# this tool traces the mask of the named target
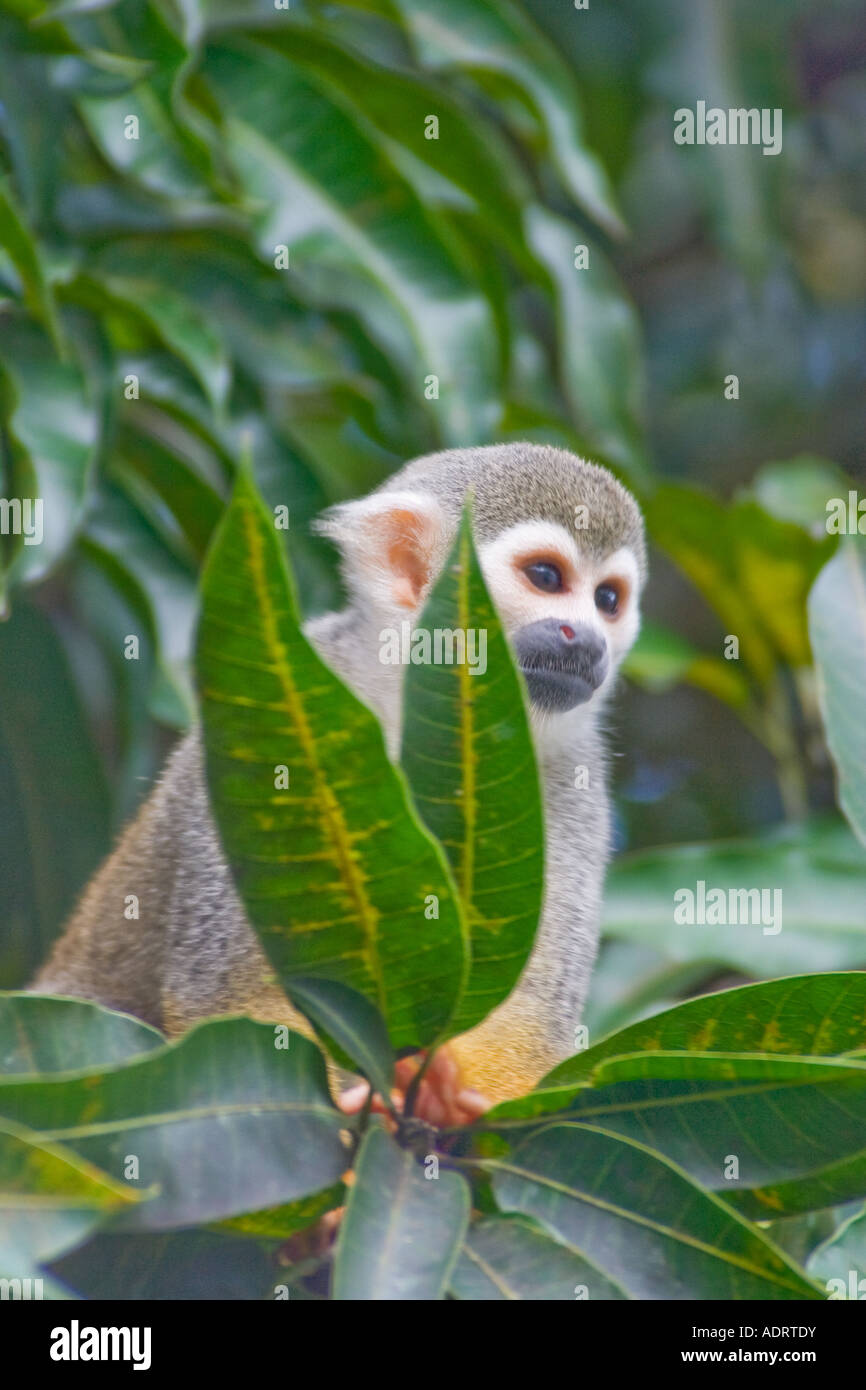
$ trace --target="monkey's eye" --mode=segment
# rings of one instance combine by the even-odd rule
[[[526,566],[524,572],[534,587],[544,592],[553,593],[561,591],[563,587],[563,575],[557,566],[551,562],[545,561],[537,561]]]
[[[619,592],[612,584],[600,584],[595,591],[595,599],[596,607],[602,612],[610,616],[616,615],[619,605]]]

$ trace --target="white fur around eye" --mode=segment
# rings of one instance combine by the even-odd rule
[[[525,624],[551,617],[592,627],[603,636],[611,656],[612,674],[635,640],[640,622],[638,601],[640,577],[637,561],[630,547],[623,547],[600,562],[582,556],[578,539],[555,522],[524,522],[510,528],[480,549],[480,557],[485,579],[507,632],[511,637]],[[568,584],[565,592],[550,593],[533,588],[521,570],[528,558],[568,563]],[[606,581],[618,581],[625,591],[620,613],[614,621],[600,613],[595,602],[595,589]]]

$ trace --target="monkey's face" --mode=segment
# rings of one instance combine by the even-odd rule
[[[630,498],[624,504],[614,492],[614,505],[606,504],[606,525],[582,531],[552,520],[522,520],[495,530],[488,508],[482,516],[482,533],[477,545],[484,577],[527,685],[534,722],[543,725],[602,698],[638,632],[641,568],[626,535],[638,512]],[[341,544],[345,574],[354,595],[353,610],[374,646],[379,632],[406,619],[417,620],[450,552],[456,532],[455,509],[446,510],[432,493],[394,490],[337,506],[318,527]],[[616,526],[617,505],[625,520],[622,528]]]
[[[596,698],[608,688],[619,664],[635,640],[639,625],[639,568],[631,548],[623,546],[602,557],[580,545],[580,533],[571,534],[556,523],[536,521],[517,524],[481,548],[480,556],[485,578],[512,645],[535,711],[549,715],[562,714]]]

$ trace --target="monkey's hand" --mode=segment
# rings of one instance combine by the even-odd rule
[[[439,1128],[469,1124],[489,1108],[492,1102],[462,1082],[460,1065],[452,1050],[446,1045],[437,1049],[417,1088],[413,1108],[413,1115]],[[403,1113],[406,1093],[422,1065],[416,1056],[398,1061],[395,1068],[396,1087],[391,1092],[391,1105],[398,1113]],[[340,1108],[347,1114],[358,1113],[368,1101],[369,1085],[365,1082],[344,1091],[339,1100]],[[387,1113],[388,1108],[380,1096],[374,1096],[371,1107],[376,1113]]]

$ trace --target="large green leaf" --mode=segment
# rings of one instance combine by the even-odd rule
[[[286,1276],[275,1268],[273,1259],[261,1241],[202,1230],[161,1233],[98,1233],[80,1248],[53,1262],[51,1273],[81,1297],[98,1300],[173,1300],[261,1300],[273,1295],[274,1285]]]
[[[648,1143],[684,1167],[705,1186],[723,1191],[751,1214],[780,1214],[849,1199],[866,1191],[862,1150],[866,1107],[866,1063],[862,1055],[866,1033],[866,974],[858,973],[809,976],[754,985],[698,998],[621,1031],[555,1069],[530,1096],[499,1105],[484,1122],[507,1133],[556,1110]],[[823,1202],[816,1201],[815,1173],[834,1164],[840,1167]],[[794,1195],[779,1195],[780,1183]]]
[[[548,272],[555,291],[557,330],[561,353],[562,386],[579,430],[584,434],[592,448],[617,467],[626,471],[635,483],[646,481],[648,465],[643,433],[645,383],[643,375],[640,327],[636,312],[612,267],[596,244],[589,245],[589,264],[584,268],[575,268],[575,246],[588,243],[586,235],[576,227],[540,205],[531,205],[526,212],[527,240]]]
[[[857,536],[848,538],[837,554],[822,570],[811,591],[808,604],[810,632],[819,678],[819,691],[828,741],[839,776],[839,801],[850,823],[866,845],[866,722],[863,717],[866,688],[866,541]]]
[[[224,404],[230,383],[230,372],[226,351],[217,327],[200,309],[175,286],[168,284],[152,269],[150,275],[110,274],[80,278],[71,291],[87,304],[98,304],[102,313],[122,313],[142,321],[163,345],[187,366],[200,385],[215,411],[219,411]]]
[[[77,1245],[111,1215],[141,1197],[70,1150],[47,1141],[23,1127],[0,1121],[0,1278],[20,1280],[44,1279],[43,1264]],[[61,1290],[48,1281],[49,1294],[63,1296]],[[35,1291],[28,1296],[39,1297]]]
[[[525,709],[523,688],[484,580],[472,539],[468,509],[449,557],[417,623],[416,631],[463,633],[467,646],[463,663],[409,664],[406,673],[401,757],[420,816],[448,853],[470,930],[472,960],[468,981],[451,1031],[462,1033],[477,1023],[510,993],[531,950],[541,907],[544,867],[542,811],[533,748]],[[476,665],[469,665],[469,633],[487,644],[475,652]]]
[[[604,931],[612,936],[652,947],[671,962],[713,961],[753,976],[764,978],[805,971],[854,969],[866,965],[866,859],[861,846],[842,822],[816,820],[799,828],[788,827],[746,840],[649,850],[626,856],[616,863],[609,878],[604,911]],[[675,921],[676,894],[686,888],[695,893],[701,880],[709,890],[766,889],[772,893],[766,904],[772,909],[776,889],[781,892],[781,931],[765,933],[762,925],[691,925]]]
[[[810,664],[810,651],[804,606],[809,587],[834,544],[831,538],[816,539],[798,525],[778,519],[748,497],[727,506],[703,491],[670,483],[657,489],[645,503],[646,522],[654,539],[692,581],[718,615],[728,635],[739,638],[739,657],[761,684],[770,682],[778,659],[796,668]]]
[[[52,292],[46,276],[40,252],[19,208],[8,179],[4,178],[0,180],[0,247],[6,251],[20,278],[24,299],[30,310],[49,333],[58,347],[60,338]]]
[[[589,1260],[636,1299],[809,1299],[821,1296],[792,1261],[717,1198],[698,1187],[687,1175],[644,1145],[594,1127],[553,1124],[527,1139],[506,1159],[486,1160],[484,1166],[494,1174],[494,1192],[501,1208],[526,1213],[553,1232],[557,1239]]]
[[[338,1300],[435,1300],[443,1296],[467,1226],[471,1201],[469,1187],[461,1175],[443,1168],[434,1176],[427,1176],[412,1153],[401,1147],[377,1125],[366,1136],[357,1161],[355,1177],[338,1240],[334,1269],[334,1298]]]
[[[393,1055],[386,1027],[381,1015],[368,998],[338,981],[326,979],[292,977],[288,984],[291,1001],[309,1019],[335,1059],[351,1070],[358,1070],[369,1080],[374,1091],[389,1098],[393,1082]]]
[[[510,145],[503,139],[495,124],[476,109],[470,110],[448,83],[431,81],[370,62],[342,41],[342,34],[326,19],[317,31],[306,22],[298,23],[297,11],[286,16],[292,24],[266,25],[255,35],[340,92],[375,126],[402,172],[410,178],[414,161],[422,162],[440,176],[445,187],[457,188],[472,200],[472,212],[502,240],[519,264],[534,279],[538,274],[522,236],[520,209],[530,187]],[[437,139],[428,137],[430,115],[438,119]],[[400,112],[398,129],[394,113]]]
[[[844,1221],[837,1231],[811,1253],[807,1266],[809,1274],[814,1278],[824,1281],[830,1299],[851,1298],[862,1300],[866,1294],[866,1212],[861,1210]]]
[[[555,1240],[544,1230],[521,1218],[507,1217],[487,1217],[470,1226],[450,1282],[451,1293],[463,1300],[494,1300],[573,1301],[578,1298],[615,1300],[627,1297],[622,1289],[579,1253]]]
[[[399,174],[371,133],[312,82],[267,47],[238,43],[209,48],[204,70],[223,107],[227,149],[248,198],[259,210],[255,237],[263,259],[273,266],[276,246],[289,247],[291,284],[303,299],[315,305],[334,305],[357,313],[375,340],[400,367],[408,394],[424,405],[426,377],[438,376],[440,393],[428,416],[439,437],[453,444],[485,439],[498,420],[498,354],[490,308],[455,257],[450,239]]]
[[[230,865],[248,913],[281,980],[313,974],[340,981],[368,996],[386,1019],[394,1048],[425,1046],[448,1024],[462,988],[467,952],[459,906],[441,850],[414,818],[400,773],[387,761],[380,725],[319,658],[301,631],[289,576],[274,525],[243,469],[205,570],[197,663],[211,799]],[[276,769],[289,768],[287,789],[277,787]],[[439,917],[429,920],[424,911],[435,898]]]
[[[120,1181],[126,1178],[130,1158],[138,1160],[138,1174],[129,1188],[154,1194],[118,1221],[126,1229],[161,1230],[217,1220],[290,1202],[334,1185],[349,1163],[341,1134],[350,1122],[331,1102],[323,1058],[314,1044],[294,1033],[284,1049],[273,1027],[233,1018],[201,1025],[174,1045],[106,1070],[23,1079],[0,1078],[0,1114],[39,1133],[41,1141],[61,1142]]]
[[[109,1066],[162,1046],[164,1040],[159,1032],[136,1019],[84,1001],[21,993],[0,994],[0,1074],[7,1075],[72,1071]]]
[[[828,1057],[839,1056],[866,1047],[866,972],[842,972],[787,978],[704,995],[625,1028],[560,1065],[539,1082],[536,1093],[588,1079],[605,1059],[645,1052],[650,1062],[656,1053],[738,1053],[777,1054],[782,1060],[796,1056]]]
[[[91,731],[56,630],[43,612],[20,600],[8,621],[0,624],[0,879],[4,885],[0,916],[0,982],[7,987],[22,986],[45,957],[84,884],[110,846],[108,794],[102,765],[93,745]]]
[[[4,496],[30,500],[41,505],[42,533],[33,532],[34,543],[17,534],[11,576],[16,583],[35,582],[53,568],[69,547],[82,519],[99,436],[98,412],[92,400],[92,388],[75,362],[58,360],[48,339],[34,332],[29,325],[4,323],[2,360],[0,408],[12,447],[13,476]]]
[[[422,63],[433,68],[458,69],[470,72],[496,96],[501,96],[503,83],[521,93],[542,125],[548,152],[570,194],[606,230],[619,234],[623,229],[610,184],[600,163],[587,146],[577,90],[568,68],[521,8],[507,0],[498,0],[494,7],[481,0],[394,0],[394,6],[406,23]]]

